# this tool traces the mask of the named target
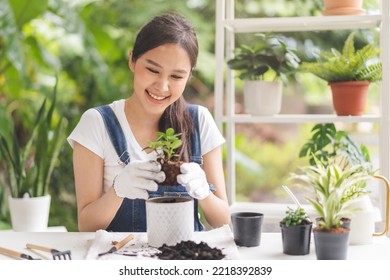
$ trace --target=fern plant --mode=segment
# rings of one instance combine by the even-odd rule
[[[354,38],[355,32],[351,32],[344,43],[342,52],[332,48],[328,51],[321,51],[315,62],[302,62],[300,66],[300,72],[309,72],[328,82],[362,81],[374,82],[382,80],[382,65],[379,59],[379,54],[381,49],[372,44],[368,44],[356,51],[354,44]]]

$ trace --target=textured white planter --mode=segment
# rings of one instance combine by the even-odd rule
[[[14,231],[25,232],[40,232],[47,231],[50,208],[51,196],[47,194],[46,196],[34,197],[14,198],[10,196],[8,200],[9,204],[11,217],[12,227]]]
[[[279,113],[281,109],[282,97],[282,83],[279,81],[270,82],[264,81],[245,81],[244,90],[244,105],[246,113],[254,115],[274,115]]]
[[[171,246],[183,241],[192,239],[194,231],[194,205],[193,199],[180,197],[173,198],[171,197],[161,197],[157,198],[153,198],[146,201],[147,227],[147,232],[148,244],[152,247],[159,247],[164,244]],[[176,202],[169,202],[173,200]]]

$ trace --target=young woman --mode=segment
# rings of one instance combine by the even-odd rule
[[[138,34],[133,49],[129,54],[129,67],[134,75],[134,92],[128,99],[115,101],[107,106],[87,110],[67,140],[73,148],[73,160],[78,213],[78,225],[80,231],[95,231],[99,229],[105,229],[109,231],[146,231],[145,200],[151,195],[165,195],[166,188],[157,184],[164,181],[165,175],[156,159],[156,153],[142,150],[151,142],[156,140],[156,133],[172,127],[176,133],[181,133],[183,144],[178,152],[186,162],[181,165],[181,174],[176,177],[181,186],[171,186],[167,193],[191,196],[202,211],[210,226],[217,227],[230,223],[230,215],[225,186],[221,150],[221,146],[225,140],[217,128],[211,114],[204,106],[188,105],[181,96],[196,64],[198,53],[198,45],[195,32],[187,20],[180,15],[169,13],[154,18],[143,27]],[[195,230],[203,230],[198,213],[194,209]]]

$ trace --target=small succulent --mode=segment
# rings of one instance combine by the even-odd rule
[[[298,225],[310,224],[311,222],[306,212],[303,208],[299,207],[295,210],[290,207],[286,207],[289,208],[285,211],[286,215],[281,222],[281,224],[285,225],[286,227]]]

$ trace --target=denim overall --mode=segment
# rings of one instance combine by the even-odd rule
[[[115,216],[107,228],[106,231],[123,232],[146,232],[146,213],[145,200],[141,199],[132,199],[124,198],[122,203]],[[99,111],[103,118],[107,130],[113,145],[120,159],[124,164],[128,164],[130,161],[130,157],[127,148],[126,140],[118,120],[111,108],[107,105],[94,108]],[[195,128],[191,139],[190,160],[199,164],[202,164],[202,160],[200,142],[200,138],[198,116],[198,106],[189,104],[187,107],[190,113]],[[167,196],[176,197],[190,197],[183,186],[165,186],[159,185],[157,191],[153,192],[148,192],[150,198],[155,197]],[[202,231],[204,228],[199,219],[198,208],[198,201],[194,198],[194,231]],[[210,183],[210,189],[213,193],[215,191],[214,187]]]

